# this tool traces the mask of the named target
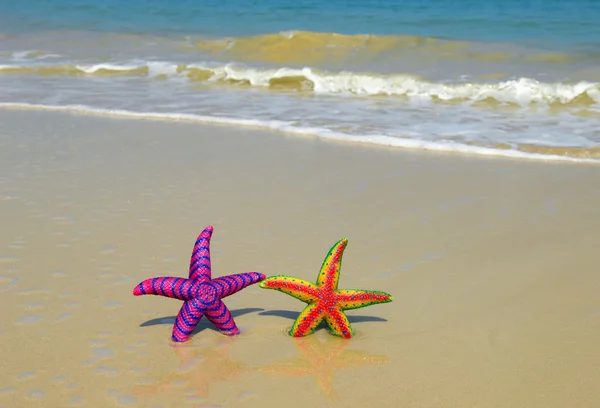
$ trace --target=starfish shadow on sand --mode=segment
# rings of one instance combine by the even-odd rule
[[[176,321],[176,316],[167,316],[165,317],[154,318],[140,324],[140,327],[144,327],[158,325],[171,325]],[[194,330],[192,336],[201,332],[206,329],[215,331],[219,331],[211,322],[206,319],[202,319],[198,324]],[[235,318],[246,314],[260,312],[265,310],[261,308],[243,308],[241,309],[231,310],[231,315]]]
[[[276,316],[285,318],[293,320],[297,319],[301,312],[292,311],[284,310],[270,310],[268,311],[264,311],[258,314],[264,316]],[[387,322],[387,319],[382,318],[373,316],[366,316],[362,315],[358,316],[348,315],[348,319],[350,323],[371,322]]]

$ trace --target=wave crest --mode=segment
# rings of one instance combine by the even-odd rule
[[[393,35],[381,36],[368,34],[362,35],[347,35],[335,33],[325,33],[302,31],[285,32],[246,37],[240,37],[200,41],[194,44],[196,49],[216,55],[229,57],[239,61],[260,61],[284,64],[291,63],[314,64],[325,61],[340,61],[350,57],[354,60],[372,58],[384,53],[417,47],[444,48],[450,51],[459,48],[466,47],[466,43],[454,42],[425,37]]]
[[[600,104],[600,83],[590,82],[562,83],[548,83],[526,78],[522,78],[492,83],[446,83],[426,81],[416,76],[405,74],[383,75],[369,73],[320,71],[309,67],[299,68],[259,69],[237,64],[212,65],[208,64],[177,64],[165,62],[145,62],[141,63],[70,65],[8,65],[0,66],[0,74],[59,76],[140,76],[165,79],[174,78],[184,78],[189,81],[198,83],[229,86],[247,86],[278,90],[309,92],[320,94],[350,94],[369,97],[382,96],[400,97],[415,101],[431,101],[439,103],[467,103],[484,107],[498,107],[498,105],[521,107],[540,105],[555,107],[590,107]]]

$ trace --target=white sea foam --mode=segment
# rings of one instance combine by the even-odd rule
[[[592,106],[600,112],[600,83],[581,81],[573,83],[559,82],[548,83],[529,78],[519,78],[493,83],[476,82],[466,83],[449,83],[425,81],[415,76],[404,74],[385,75],[369,73],[351,72],[332,72],[320,71],[309,67],[301,68],[288,68],[284,67],[275,69],[255,68],[239,64],[200,63],[188,64],[181,64],[165,61],[131,61],[121,62],[86,64],[76,64],[72,67],[85,74],[92,75],[108,71],[120,72],[129,71],[140,71],[139,75],[177,77],[193,76],[198,70],[205,71],[206,82],[244,82],[256,87],[263,88],[270,87],[275,80],[287,79],[288,83],[297,82],[292,88],[310,90],[317,94],[351,94],[365,96],[401,96],[416,100],[462,101],[466,103],[488,100],[525,106],[532,104],[546,105],[551,103],[566,104],[573,102],[578,98],[587,97],[589,101],[581,103]],[[37,62],[33,64],[0,64],[0,71],[24,71],[48,67],[67,70],[70,65],[41,65]]]
[[[167,62],[153,61],[155,62],[148,62],[147,67],[148,65],[148,76],[155,77],[160,75],[173,76],[177,74],[178,65]]]
[[[530,159],[552,161],[561,161],[583,163],[596,163],[600,164],[600,160],[573,157],[549,154],[530,153],[516,150],[498,149],[468,145],[451,141],[430,141],[391,137],[385,135],[353,136],[321,128],[296,126],[292,123],[277,120],[265,121],[250,119],[241,119],[178,113],[142,112],[120,110],[102,109],[81,105],[57,106],[23,103],[0,103],[0,108],[25,108],[77,112],[87,114],[94,114],[106,116],[185,121],[266,128],[295,134],[319,137],[323,139],[363,143],[383,146],[453,153],[461,153],[522,159]]]
[[[273,64],[249,64],[218,62],[205,53],[194,51],[178,52],[170,48],[165,52],[155,47],[141,50],[109,41],[105,59],[94,46],[89,49],[38,51],[39,45],[19,46],[20,51],[0,55],[0,102],[17,106],[32,105],[124,116],[196,121],[262,127],[331,139],[415,149],[549,160],[594,161],[600,145],[600,84],[592,81],[541,81],[545,76],[479,80],[469,75],[462,79],[432,81],[407,73],[359,72],[327,70],[310,67],[278,67]],[[49,61],[40,58],[57,52],[66,56]]]
[[[17,61],[21,61],[25,59],[29,55],[33,52],[35,51],[31,50],[24,50],[22,51],[16,51],[12,53],[12,58]]]
[[[556,102],[567,103],[586,93],[596,102],[600,104],[600,87],[598,83],[580,82],[572,84],[564,83],[544,83],[533,79],[523,78],[491,84],[449,84],[428,82],[409,75],[379,75],[345,72],[333,73],[319,72],[307,67],[302,69],[281,68],[272,70],[257,69],[231,64],[215,67],[198,64],[191,66],[213,72],[211,81],[222,80],[248,81],[251,85],[268,87],[273,79],[297,77],[306,78],[312,85],[313,90],[318,93],[351,93],[361,95],[399,95],[420,98],[438,98],[442,100],[465,99],[474,101],[492,98],[500,102],[509,102],[521,104]]]
[[[11,53],[11,60],[18,62],[28,62],[32,60],[42,60],[56,58],[60,58],[61,56],[60,54],[52,53],[48,53],[37,50],[23,50],[21,51],[15,51]]]
[[[76,67],[79,70],[86,73],[91,74],[98,72],[102,70],[111,71],[129,71],[134,70],[145,67],[147,65],[125,64],[120,64],[102,63],[100,64],[88,64],[90,65],[77,64]]]

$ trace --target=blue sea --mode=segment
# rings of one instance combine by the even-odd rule
[[[406,148],[535,159],[600,162],[600,1],[420,0],[241,1],[93,0],[14,1],[0,0],[0,108],[31,107],[69,110],[109,115],[209,122],[276,129],[283,132],[397,148]]]

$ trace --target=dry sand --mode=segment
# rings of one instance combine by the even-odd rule
[[[289,136],[257,130],[177,122],[144,121],[29,110],[1,110],[0,125],[0,407],[130,406],[137,407],[456,407],[600,407],[600,166],[517,161],[383,149]],[[198,233],[210,223],[216,227],[212,242],[213,276],[256,270],[268,275],[287,274],[314,281],[326,252],[340,238],[349,237],[339,288],[383,289],[395,296],[395,302],[347,312],[357,336],[349,341],[330,336],[325,328],[302,340],[284,334],[304,304],[288,296],[252,286],[226,300],[243,334],[226,339],[204,320],[190,343],[175,348],[170,342],[171,323],[182,302],[155,296],[133,297],[131,291],[140,280],[156,276],[186,276],[191,248]]]

